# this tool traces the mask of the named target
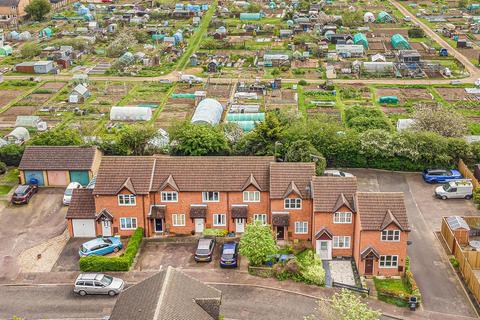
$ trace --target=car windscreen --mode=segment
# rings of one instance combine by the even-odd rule
[[[451,191],[450,190],[450,185],[449,184],[445,184],[444,186],[443,184],[443,190],[447,192]]]
[[[111,276],[105,275],[100,280],[100,282],[106,286],[110,285],[112,283],[113,279]]]
[[[234,249],[227,248],[229,249],[224,249],[223,251],[222,258],[227,259],[232,259],[234,257],[234,253],[235,253]]]
[[[112,244],[113,243],[110,239],[106,238],[104,238],[103,241],[107,244]]]
[[[66,189],[65,193],[63,193],[67,196],[71,196],[73,192],[73,189]]]

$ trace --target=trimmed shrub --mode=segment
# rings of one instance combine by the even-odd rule
[[[215,236],[224,237],[228,234],[228,230],[224,229],[208,228],[206,230],[205,228],[202,234],[204,235],[202,236]]]
[[[457,259],[455,257],[451,257],[449,258],[450,262],[454,268],[458,268],[459,267],[459,263]]]
[[[140,247],[143,236],[143,228],[137,228],[134,233],[129,239],[127,246],[124,253],[117,257],[93,256],[81,257],[79,261],[79,266],[81,271],[90,272],[100,272],[123,271],[128,271],[130,268]]]

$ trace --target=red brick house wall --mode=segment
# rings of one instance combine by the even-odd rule
[[[277,212],[284,212],[289,214],[289,224],[286,231],[286,240],[291,240],[296,239],[303,240],[307,240],[311,238],[312,224],[312,199],[302,199],[302,205],[301,209],[285,209],[284,203],[284,199],[270,199],[270,213]],[[295,222],[308,222],[308,230],[306,234],[295,234]],[[288,196],[288,198],[298,198],[299,196],[293,193]],[[269,220],[271,224],[271,213],[270,215]]]

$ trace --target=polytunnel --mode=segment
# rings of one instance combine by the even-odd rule
[[[373,22],[375,21],[375,17],[373,13],[369,12],[366,12],[364,15],[364,22],[366,23]]]
[[[149,121],[152,117],[152,109],[148,108],[133,106],[113,106],[110,111],[110,121]]]
[[[27,129],[23,127],[17,127],[7,135],[5,137],[7,140],[12,141],[16,143],[19,143],[27,141],[30,139],[30,135]]]
[[[208,98],[201,101],[198,105],[191,119],[191,123],[196,124],[207,124],[214,125],[219,123],[221,119],[223,111],[223,106],[215,99]]]
[[[229,113],[226,118],[227,121],[264,121],[265,119],[265,113]]]

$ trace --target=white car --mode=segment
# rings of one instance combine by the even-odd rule
[[[345,172],[337,170],[325,170],[324,172],[324,176],[344,177],[353,177],[354,175],[350,173]]]
[[[71,201],[73,190],[76,189],[82,188],[82,186],[80,183],[76,182],[71,182],[67,187],[64,193],[63,202],[64,205],[69,205]]]

